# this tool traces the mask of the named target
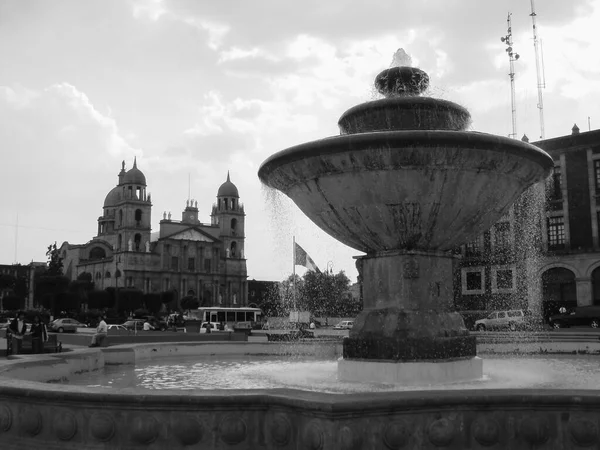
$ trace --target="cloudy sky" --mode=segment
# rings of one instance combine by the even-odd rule
[[[249,278],[281,280],[292,271],[292,235],[323,269],[331,261],[334,271],[345,270],[353,280],[356,275],[352,258],[357,252],[337,243],[302,216],[291,201],[264,193],[255,173],[263,160],[276,151],[307,141],[337,134],[337,119],[350,106],[376,98],[371,87],[375,74],[389,66],[394,52],[402,46],[413,57],[413,63],[431,74],[431,95],[458,102],[471,110],[474,130],[504,135],[511,133],[508,57],[500,37],[505,35],[507,12],[512,12],[514,49],[522,56],[516,63],[518,135],[525,133],[534,141],[540,134],[537,105],[537,87],[529,0],[437,0],[403,1],[310,0],[298,1],[270,0],[0,0],[0,263],[44,261],[46,247],[53,242],[85,243],[95,235],[105,196],[116,183],[122,159],[130,169],[135,155],[140,169],[145,173],[153,201],[153,230],[166,210],[179,217],[188,196],[188,178],[192,197],[198,200],[202,221],[208,222],[212,203],[229,170],[247,210],[246,251]],[[583,130],[600,128],[600,0],[537,0],[536,9],[545,65],[544,111],[546,138],[569,134],[574,122]]]

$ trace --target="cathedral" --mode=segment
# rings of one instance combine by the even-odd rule
[[[239,202],[238,188],[230,181],[229,172],[226,180],[218,189],[216,202],[212,208],[210,225],[199,220],[197,202],[188,199],[180,220],[171,219],[171,213],[163,213],[158,232],[151,232],[151,197],[147,190],[146,178],[134,159],[133,167],[126,171],[124,161],[118,177],[118,184],[105,197],[102,216],[98,218],[97,235],[85,244],[71,244],[64,242],[60,248],[65,275],[73,281],[83,272],[91,273],[96,289],[117,288],[137,288],[146,293],[174,292],[178,302],[184,296],[193,296],[199,299],[202,306],[246,306],[248,297],[246,260],[244,252],[245,230],[245,216],[243,204]]]

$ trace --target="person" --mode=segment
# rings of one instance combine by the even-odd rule
[[[146,331],[154,330],[155,328],[150,324],[148,320],[145,320],[144,324],[143,325],[143,330]]]
[[[312,322],[310,324],[310,329],[315,329],[315,324],[316,323]]]
[[[91,343],[88,347],[97,347],[102,345],[107,336],[108,327],[105,320],[105,316],[101,316],[100,321],[96,329],[96,333],[92,337]]]
[[[33,321],[31,328],[30,333],[32,337],[32,352],[35,354],[44,353],[44,343],[48,341],[48,335],[46,326],[42,320],[41,320],[39,315],[35,315]]]
[[[563,305],[561,308],[560,306],[559,313],[562,314],[566,314],[567,312],[566,308]]]
[[[23,311],[19,311],[16,318],[12,321],[9,327],[11,332],[12,340],[12,345],[13,353],[17,354],[21,353],[23,338],[27,331],[27,326],[25,322],[25,315]]]

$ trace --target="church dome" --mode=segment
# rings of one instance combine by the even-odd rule
[[[118,186],[116,186],[108,193],[105,199],[104,204],[104,208],[109,207],[115,206],[119,201],[120,199],[120,190]]]
[[[217,196],[220,197],[234,197],[238,198],[239,196],[238,190],[237,188],[230,180],[229,171],[228,173],[226,182],[221,185],[218,190]]]
[[[137,168],[137,163],[135,158],[133,168],[126,172],[123,178],[123,184],[135,184],[142,185],[146,186],[146,180],[145,176],[142,171]]]

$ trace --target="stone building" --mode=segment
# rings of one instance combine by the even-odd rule
[[[98,219],[97,235],[85,244],[63,243],[60,249],[63,260],[65,275],[74,280],[84,272],[92,274],[96,289],[135,287],[148,294],[174,290],[177,299],[187,295],[196,296],[204,306],[223,306],[246,305],[248,296],[246,260],[244,252],[245,234],[245,214],[243,205],[240,201],[237,187],[230,181],[229,173],[226,180],[218,189],[216,202],[212,208],[210,223],[202,223],[199,218],[198,203],[192,200],[187,201],[180,220],[173,219],[170,212],[164,212],[157,232],[151,231],[151,218],[152,208],[151,197],[147,190],[146,177],[138,168],[135,160],[132,168],[126,172],[124,161],[118,177],[118,184],[106,195],[102,214]]]
[[[575,124],[570,135],[533,142],[551,155],[555,162],[554,171],[537,196],[531,192],[521,198],[511,209],[508,214],[485,233],[459,250],[462,256],[457,265],[455,281],[455,302],[458,310],[524,308],[547,316],[556,312],[560,306],[573,307],[600,303],[600,130],[582,132]]]

